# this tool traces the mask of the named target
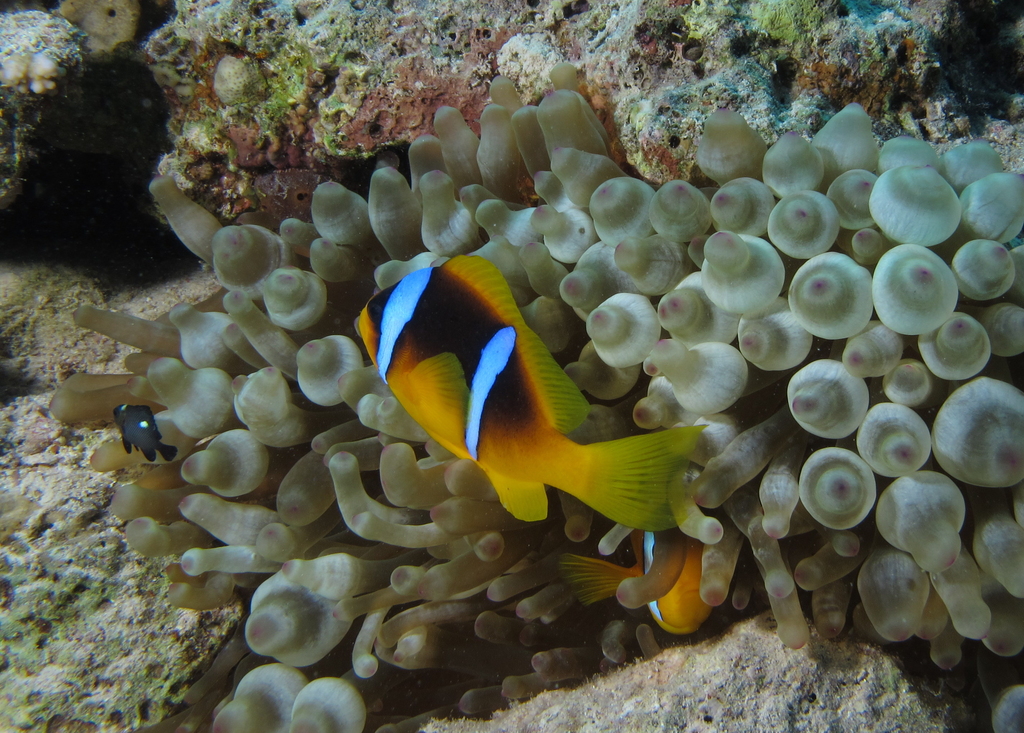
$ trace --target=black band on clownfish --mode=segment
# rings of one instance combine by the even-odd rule
[[[655,530],[675,526],[668,498],[669,481],[680,478],[701,428],[680,428],[584,446],[565,437],[588,415],[590,405],[533,332],[526,325],[498,268],[480,256],[458,256],[437,267],[414,271],[394,285],[374,295],[359,317],[359,330],[376,368],[404,408],[435,440],[457,456],[475,460],[489,476],[504,506],[518,519],[537,520],[547,517],[546,483],[574,495],[613,520],[629,526]]]
[[[152,409],[146,405],[131,405],[123,404],[113,409],[114,420],[121,433],[122,442],[126,452],[130,454],[135,447],[149,460],[154,462],[158,451],[166,462],[173,460],[177,453],[177,447],[161,443],[162,436],[158,428]]]

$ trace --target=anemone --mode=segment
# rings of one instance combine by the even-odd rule
[[[457,110],[443,107],[434,119],[438,137],[424,136],[410,147],[411,181],[387,166],[374,172],[367,199],[337,183],[322,184],[313,195],[312,223],[285,221],[278,232],[251,223],[223,226],[163,176],[152,181],[153,196],[184,244],[213,267],[227,294],[152,321],[84,308],[77,323],[139,348],[121,377],[76,375],[55,394],[50,412],[68,423],[107,419],[119,403],[152,404],[162,439],[179,453],[118,488],[113,502],[132,550],[168,559],[169,603],[202,610],[227,602],[237,587],[251,591],[243,654],[234,647],[191,692],[180,723],[196,726],[215,709],[217,730],[251,730],[256,722],[283,730],[393,730],[382,716],[424,670],[438,670],[436,684],[408,713],[461,710],[476,714],[625,661],[628,647],[652,653],[665,638],[608,610],[582,612],[557,568],[570,543],[611,554],[630,532],[561,492],[546,521],[525,522],[507,512],[479,464],[453,455],[418,425],[365,358],[351,323],[372,292],[463,252],[487,258],[499,269],[527,321],[577,384],[598,401],[569,437],[584,444],[677,425],[705,425],[688,470],[670,484],[665,521],[677,547],[679,530],[704,542],[699,595],[707,605],[744,604],[754,583],[764,584],[784,644],[799,648],[810,638],[797,587],[811,592],[811,614],[821,636],[834,637],[849,623],[874,640],[929,639],[939,664],[955,663],[963,637],[980,638],[998,654],[1015,655],[1024,643],[1024,533],[1019,512],[1024,465],[1024,393],[1010,382],[1004,356],[1021,352],[1021,308],[1009,303],[959,304],[1013,293],[1012,278],[999,271],[1008,229],[1019,228],[1020,206],[989,189],[1001,182],[1015,192],[1018,178],[998,178],[990,147],[964,146],[943,156],[944,179],[926,142],[897,141],[879,148],[863,108],[851,104],[809,141],[790,131],[770,148],[736,112],[711,114],[695,159],[718,189],[707,193],[679,180],[658,186],[627,176],[611,158],[604,131],[564,65],[551,74],[557,89],[538,106],[521,104],[507,80],[496,79],[476,137]],[[682,565],[662,559],[658,576],[618,588],[631,607],[663,592]],[[114,472],[144,460],[113,442],[98,447],[93,463]],[[972,240],[947,264],[941,243],[954,235],[966,211]],[[997,699],[1000,717],[1020,707],[1016,686]],[[752,549],[759,578],[736,564],[744,546]],[[990,218],[981,209],[988,195],[1000,204]],[[527,170],[537,199],[518,185]],[[227,672],[238,662],[234,691]]]

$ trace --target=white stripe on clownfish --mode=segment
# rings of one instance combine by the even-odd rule
[[[483,411],[488,398],[498,376],[507,366],[516,343],[516,335],[514,327],[508,326],[495,333],[482,350],[478,365],[473,375],[469,397],[465,442],[468,452],[474,460],[478,459],[478,445]]]
[[[384,382],[387,383],[387,374],[397,341],[403,329],[413,316],[430,279],[434,268],[424,268],[411,273],[398,282],[388,300],[381,318],[380,337],[377,353],[378,370]]]
[[[643,535],[642,548],[643,546],[643,570],[644,574],[649,572],[653,564],[654,552],[656,540],[655,532],[645,531]],[[649,610],[656,620],[660,622],[665,622],[661,611],[658,605],[658,599],[648,602]]]

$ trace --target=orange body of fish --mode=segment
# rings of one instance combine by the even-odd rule
[[[638,531],[631,534],[638,563],[630,569],[603,560],[569,554],[563,555],[560,563],[563,576],[581,602],[587,605],[616,594],[619,584],[627,578],[640,576],[650,570],[658,534]],[[695,632],[711,612],[711,607],[700,598],[699,591],[702,569],[703,545],[696,539],[685,537],[680,550],[685,553],[685,560],[680,573],[671,589],[662,597],[647,604],[657,624],[672,634],[685,634]]]
[[[547,517],[546,484],[568,492],[614,521],[636,528],[655,530],[675,526],[668,498],[670,482],[680,480],[701,428],[684,427],[583,446],[565,437],[587,417],[590,405],[525,322],[499,269],[480,256],[458,256],[439,266],[417,270],[373,296],[359,317],[358,328],[375,366],[400,403],[431,437],[458,457],[475,460],[487,474],[505,508],[520,520],[538,520]]]

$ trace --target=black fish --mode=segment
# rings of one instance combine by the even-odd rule
[[[167,445],[161,442],[162,436],[157,426],[154,415],[150,407],[145,405],[131,405],[123,404],[113,409],[114,420],[121,433],[123,445],[127,453],[131,453],[133,448],[139,449],[148,461],[155,461],[157,450],[166,461],[171,461],[177,455],[177,448],[171,445]]]

